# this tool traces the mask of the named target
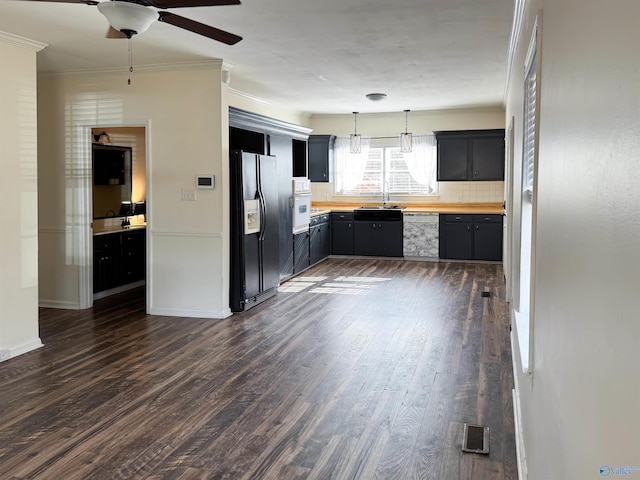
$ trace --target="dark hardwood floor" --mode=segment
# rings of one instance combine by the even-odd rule
[[[517,478],[511,391],[513,387],[508,318],[501,265],[442,263],[330,258],[303,274],[305,278],[284,284],[279,295],[247,312],[222,320],[177,318],[145,315],[143,291],[139,290],[96,301],[93,309],[82,311],[40,309],[41,337],[46,347],[0,364],[0,479],[435,479],[496,480]],[[490,455],[461,452],[464,422],[490,426]]]

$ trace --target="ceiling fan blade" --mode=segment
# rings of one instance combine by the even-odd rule
[[[106,35],[106,38],[113,39],[127,39],[128,37],[122,32],[117,30],[111,26],[110,25]]]
[[[229,45],[233,45],[243,39],[241,37],[233,34],[201,23],[190,19],[167,12],[162,11],[158,12],[159,16],[158,20],[178,27]]]
[[[239,0],[148,0],[148,3],[152,6],[162,9],[172,8],[195,7],[215,6],[238,5],[242,2]]]

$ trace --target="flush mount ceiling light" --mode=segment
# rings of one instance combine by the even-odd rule
[[[408,133],[408,121],[407,117],[410,110],[406,109],[408,110],[404,110],[405,114],[405,132],[400,134],[400,144],[401,152],[407,153],[412,151],[412,133]]]
[[[382,93],[370,93],[365,95],[368,100],[376,102],[379,101],[384,100],[387,96],[386,94]]]
[[[354,116],[354,133],[350,135],[350,153],[358,154],[361,153],[361,135],[357,134],[357,114],[360,112],[353,112]]]
[[[133,3],[122,1],[107,1],[98,3],[97,8],[107,19],[110,25],[115,29],[123,33],[129,38],[134,35],[142,33],[147,30],[154,21],[158,20],[158,12],[150,8]]]

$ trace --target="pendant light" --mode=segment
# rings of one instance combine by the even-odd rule
[[[353,112],[354,116],[354,133],[350,135],[350,153],[355,154],[361,154],[361,135],[357,134],[357,114],[360,112]]]
[[[407,117],[410,110],[406,109],[408,110],[404,110],[405,114],[405,132],[400,134],[400,148],[402,153],[408,153],[412,151],[412,133],[409,133],[407,127],[408,123]]]

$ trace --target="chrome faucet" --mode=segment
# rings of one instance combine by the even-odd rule
[[[390,201],[390,189],[388,181],[385,180],[383,183],[382,194],[382,206],[383,208],[387,205],[385,204]],[[386,196],[385,193],[385,186],[386,188]]]

